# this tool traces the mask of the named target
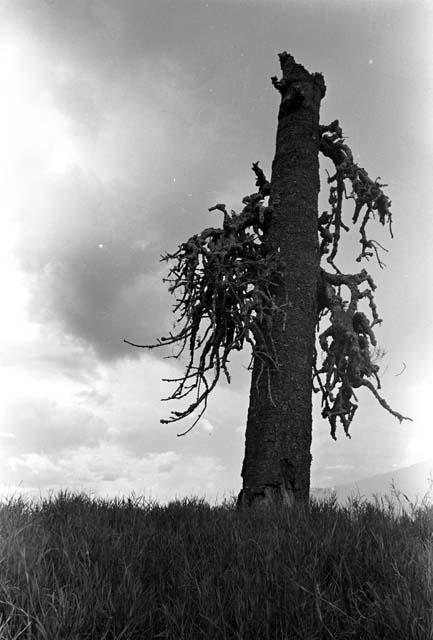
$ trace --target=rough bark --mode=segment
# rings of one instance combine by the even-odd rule
[[[274,86],[281,94],[275,156],[272,167],[270,205],[272,216],[267,241],[271,250],[279,253],[285,266],[282,281],[277,287],[276,299],[281,311],[273,315],[271,325],[263,328],[268,352],[274,352],[277,362],[256,355],[253,366],[246,433],[245,454],[242,470],[243,486],[238,498],[238,506],[262,503],[280,502],[290,505],[308,500],[310,480],[312,424],[312,369],[315,341],[315,327],[317,315],[317,293],[320,264],[318,240],[319,146],[319,118],[320,102],[325,93],[324,79],[320,74],[311,74],[286,53],[279,55],[283,75],[281,80],[272,79]]]

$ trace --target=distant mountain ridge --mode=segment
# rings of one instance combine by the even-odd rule
[[[419,501],[432,489],[428,500],[433,503],[433,482],[429,481],[429,477],[433,481],[433,459],[418,463],[381,474],[377,474],[354,482],[329,488],[312,488],[311,493],[316,498],[323,498],[335,493],[338,502],[343,505],[347,503],[348,498],[352,496],[358,496],[369,499],[374,499],[374,495],[383,497],[388,496],[395,502],[393,495],[392,484],[412,502]],[[402,502],[408,503],[402,495]]]

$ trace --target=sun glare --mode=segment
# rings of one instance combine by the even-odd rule
[[[47,83],[47,71],[42,60],[39,60],[35,51],[31,51],[19,41],[10,39],[0,43],[0,78],[3,98],[0,104],[0,133],[2,141],[0,156],[0,180],[5,182],[10,195],[19,193],[23,184],[32,183],[39,178],[41,172],[54,173],[62,172],[70,165],[77,161],[77,152],[72,138],[68,131],[68,119],[54,106]]]
[[[10,34],[0,40],[0,82],[2,89],[2,99],[0,103],[0,203],[2,219],[2,232],[0,242],[0,283],[4,305],[0,320],[0,345],[2,349],[18,340],[35,339],[37,326],[31,324],[27,316],[28,293],[25,276],[20,270],[14,255],[14,250],[20,232],[19,221],[22,211],[39,191],[45,180],[62,171],[77,160],[77,152],[68,129],[68,120],[54,105],[47,86],[47,65],[32,47],[22,39]]]

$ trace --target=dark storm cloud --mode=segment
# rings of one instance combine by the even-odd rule
[[[36,202],[32,199],[22,211],[23,231],[19,248],[20,262],[32,277],[33,301],[31,307],[33,319],[58,325],[61,330],[86,341],[100,357],[107,359],[140,354],[123,344],[122,337],[145,343],[152,342],[170,326],[170,301],[161,282],[160,252],[175,250],[178,243],[210,223],[207,207],[218,199],[218,185],[226,185],[232,176],[233,158],[240,153],[221,133],[234,139],[238,122],[224,116],[224,107],[215,108],[205,92],[205,100],[196,95],[196,86],[175,60],[164,58],[153,74],[149,69],[148,55],[152,55],[141,35],[123,32],[113,41],[103,35],[109,27],[103,17],[87,20],[90,10],[82,6],[79,13],[69,5],[55,5],[53,12],[29,11],[25,19],[33,20],[32,31],[40,37],[47,60],[59,60],[48,86],[56,105],[68,118],[68,127],[79,148],[79,167],[47,181]],[[119,62],[113,66],[110,61],[113,54]],[[135,22],[128,16],[128,30]],[[220,224],[213,215],[211,223]],[[247,173],[251,157],[245,163]]]
[[[115,192],[81,172],[76,172],[57,181],[48,194],[44,211],[35,225],[26,227],[21,238],[19,252],[21,264],[32,277],[31,283],[32,299],[30,310],[32,319],[41,322],[55,323],[64,331],[84,340],[91,345],[99,356],[109,359],[124,355],[135,355],[139,354],[121,342],[124,337],[140,342],[151,343],[172,325],[168,315],[172,301],[162,280],[167,271],[167,264],[160,265],[160,253],[174,250],[177,244],[193,233],[195,194],[179,196],[173,188],[146,207],[146,191],[117,186]],[[207,218],[197,225],[199,229],[209,225]],[[215,195],[209,193],[207,205],[216,200]],[[219,224],[219,219],[212,219],[212,223]],[[139,201],[145,206],[140,211]]]
[[[77,173],[57,183],[47,198],[46,207],[38,225],[28,227],[23,234],[20,245],[20,259],[25,269],[33,275],[31,313],[33,320],[58,323],[64,331],[87,341],[101,357],[110,358],[125,352],[122,336],[145,330],[148,322],[152,325],[161,321],[161,310],[155,268],[159,266],[157,249],[152,247],[152,238],[143,233],[143,223],[134,224],[134,196],[120,199],[126,202],[125,211],[121,210],[118,198],[98,182],[88,180],[86,176]]]

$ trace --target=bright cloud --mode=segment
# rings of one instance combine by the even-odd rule
[[[105,438],[107,434],[107,426],[102,419],[85,409],[76,408],[72,406],[60,406],[53,401],[46,399],[32,399],[21,398],[19,401],[12,403],[4,409],[0,427],[2,434],[13,434],[13,437],[3,443],[3,452],[7,451],[32,454],[38,454],[42,452],[55,454],[62,451],[77,448],[83,445],[95,445]]]
[[[187,459],[173,451],[152,452],[142,457],[122,454],[115,445],[103,444],[95,448],[82,447],[55,457],[42,453],[30,453],[7,457],[5,472],[0,480],[0,487],[3,494],[9,495],[14,491],[22,492],[32,495],[42,495],[65,488],[77,491],[84,491],[99,495],[127,495],[133,492],[162,501],[173,498],[173,487],[176,487],[177,496],[190,495],[206,496],[211,499],[222,498],[220,487],[224,486],[223,479],[224,466],[211,456],[191,456]]]

